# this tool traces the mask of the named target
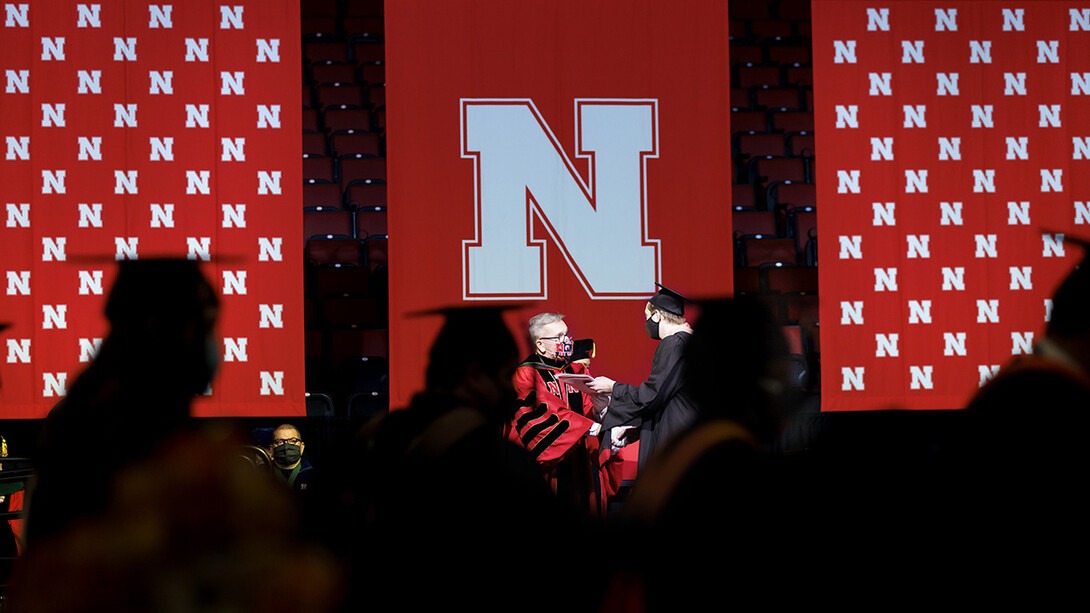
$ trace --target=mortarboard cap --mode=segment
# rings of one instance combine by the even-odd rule
[[[446,325],[471,325],[482,322],[502,323],[502,313],[511,310],[522,308],[518,305],[506,304],[498,304],[492,305],[487,304],[483,305],[463,305],[447,306],[409,312],[406,316],[413,318],[432,316],[444,316]]]
[[[658,283],[655,284],[659,289],[653,297],[649,301],[652,305],[664,311],[680,316],[684,316],[684,303],[688,301],[685,297],[670,289]]]
[[[593,359],[595,356],[595,346],[594,339],[581,339],[573,341],[573,352],[570,360],[572,362],[584,359]]]
[[[490,373],[498,372],[508,363],[517,359],[518,346],[502,315],[504,311],[519,308],[513,305],[473,305],[469,306],[451,306],[412,312],[407,315],[413,317],[441,315],[445,320],[429,351],[429,363],[426,373],[426,381],[429,389],[451,389],[461,381],[469,364],[477,363]]]
[[[153,318],[171,321],[190,319],[201,313],[205,307],[215,307],[217,303],[214,291],[202,273],[198,261],[180,258],[151,258],[140,260],[118,260],[119,272],[106,302],[105,311],[107,319],[114,325],[127,325]]]
[[[505,346],[507,338],[512,338],[510,331],[502,316],[505,311],[521,308],[515,305],[497,304],[499,305],[477,305],[449,306],[411,312],[406,315],[410,317],[442,316],[444,320],[435,344],[452,352],[471,350],[466,346],[470,344],[483,345],[490,345],[498,343]]]

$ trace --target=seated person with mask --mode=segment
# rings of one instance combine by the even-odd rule
[[[274,473],[294,490],[305,491],[313,472],[313,467],[302,455],[305,445],[297,428],[289,423],[277,427],[273,433],[269,450],[274,462],[276,469]]]

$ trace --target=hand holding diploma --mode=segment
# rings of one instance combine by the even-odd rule
[[[592,392],[602,394],[608,394],[612,393],[615,381],[603,376],[599,376],[589,383],[588,387]]]

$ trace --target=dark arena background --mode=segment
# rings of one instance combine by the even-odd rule
[[[0,437],[0,504],[13,535],[0,569],[30,610],[70,610],[71,601],[26,596],[58,573],[80,573],[78,557],[49,539],[37,541],[51,560],[28,562],[23,521],[37,469],[66,440],[65,454],[101,483],[104,505],[134,494],[95,468],[121,434],[189,460],[213,497],[224,486],[196,447],[169,447],[168,430],[203,430],[248,463],[276,474],[268,439],[281,423],[295,426],[319,491],[283,503],[301,515],[249,526],[260,495],[228,496],[209,524],[232,512],[237,535],[268,528],[299,532],[300,573],[272,595],[314,611],[433,607],[438,591],[488,610],[507,594],[439,554],[413,560],[408,548],[501,551],[492,539],[421,541],[447,508],[439,495],[474,496],[475,479],[454,490],[404,456],[384,478],[376,424],[394,421],[433,380],[435,362],[457,365],[494,341],[484,324],[458,327],[454,351],[430,353],[437,337],[475,307],[497,307],[521,358],[536,352],[526,322],[540,312],[563,313],[572,338],[595,340],[588,370],[623,383],[645,381],[658,344],[644,332],[645,305],[660,283],[688,297],[686,320],[711,331],[727,297],[768,314],[777,338],[761,337],[763,319],[734,323],[707,353],[705,413],[743,424],[745,452],[688,439],[690,453],[656,504],[639,495],[638,442],[615,451],[619,477],[597,516],[557,519],[563,529],[588,535],[569,549],[590,556],[606,538],[622,544],[594,581],[512,609],[545,609],[572,597],[585,611],[673,609],[712,591],[715,564],[669,567],[660,560],[737,546],[753,563],[722,562],[744,602],[811,602],[801,594],[853,578],[880,591],[927,567],[941,575],[964,562],[1008,571],[1040,553],[1034,530],[1076,544],[1067,515],[1087,509],[1066,499],[1087,467],[1081,425],[1090,414],[1090,336],[1055,330],[1090,314],[1090,283],[1073,275],[1090,234],[1090,3],[869,0],[510,1],[506,0],[188,0],[184,2],[15,0],[0,13],[0,269]],[[196,362],[217,367],[176,421],[147,416],[173,406],[169,390],[153,389],[100,420],[79,421],[84,437],[61,438],[45,418],[84,373],[127,322],[147,319],[196,337]],[[107,302],[126,264],[173,259],[190,261],[212,288],[216,329],[207,338],[169,319],[176,282],[138,281],[131,315],[109,316]],[[395,523],[372,525],[376,492],[360,484],[422,476]],[[967,526],[955,521],[1008,503],[1004,518],[1023,522],[1006,557],[990,557],[994,524]],[[996,385],[1044,355],[1064,378],[1013,391]],[[96,602],[97,589],[163,579],[109,569],[71,588]],[[159,375],[185,366],[185,355],[161,356],[136,344],[121,352]],[[147,602],[182,602],[149,588],[142,604],[109,602],[108,610],[154,610]],[[754,570],[790,560],[789,589]],[[537,513],[489,489],[478,504]],[[421,580],[442,575],[435,592],[407,587],[418,562]],[[753,366],[782,346],[776,368],[758,372]],[[534,562],[572,565],[575,555],[549,554]],[[500,577],[511,571],[495,559],[484,567]],[[1002,411],[978,412],[1001,397]],[[469,527],[491,531],[479,514]],[[1055,525],[1041,520],[1063,506]]]

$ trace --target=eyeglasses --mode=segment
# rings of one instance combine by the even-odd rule
[[[272,439],[272,447],[278,447],[285,444],[290,444],[297,445],[302,442],[300,438],[292,438],[288,439]]]
[[[539,337],[539,340],[560,340],[566,338],[570,338],[570,332],[564,334],[548,337]]]

